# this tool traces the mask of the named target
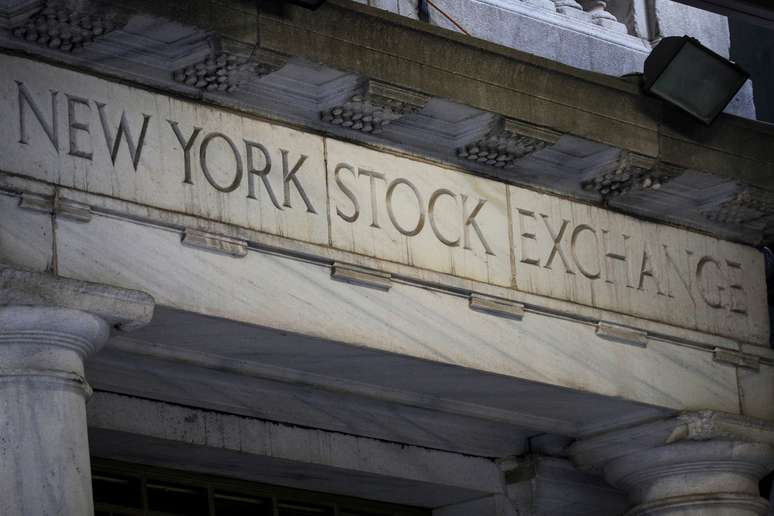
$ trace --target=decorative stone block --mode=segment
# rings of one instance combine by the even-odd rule
[[[760,370],[760,357],[745,353],[717,348],[713,352],[713,359],[717,362],[727,363],[742,368],[750,369],[756,371]]]
[[[647,332],[611,323],[600,321],[597,325],[596,333],[599,337],[614,341],[630,344],[642,347],[646,347],[648,342]]]
[[[391,274],[373,269],[345,263],[336,262],[332,265],[331,272],[331,278],[348,283],[356,284],[371,287],[381,290],[388,291],[392,285]]]
[[[469,307],[473,310],[492,314],[517,320],[521,320],[524,316],[525,312],[525,306],[521,303],[511,301],[503,299],[495,298],[475,293],[471,293],[469,299]]]
[[[518,160],[545,148],[559,139],[560,134],[553,131],[535,127],[512,119],[506,119],[484,137],[457,150],[458,157],[498,168],[513,168]]]
[[[64,2],[53,0],[49,0],[39,13],[33,16],[24,23],[13,28],[11,32],[14,37],[66,52],[76,52],[95,39],[115,30],[116,22],[111,17],[99,14],[80,12],[73,9]]]
[[[702,211],[702,214],[708,221],[727,224],[743,224],[748,222],[765,218],[774,217],[774,201],[768,193],[758,189],[748,188],[739,192],[730,199],[720,204],[719,206]]]
[[[181,241],[183,245],[190,247],[202,249],[239,258],[246,256],[247,252],[247,242],[243,240],[231,238],[193,229],[186,228]]]
[[[632,153],[622,152],[615,169],[596,172],[581,181],[581,187],[588,191],[595,191],[605,200],[625,194],[633,190],[658,190],[665,184],[682,174],[684,169],[656,161],[652,158]]]
[[[186,66],[173,73],[173,79],[177,82],[192,86],[204,91],[235,92],[245,83],[251,80],[258,79],[276,71],[284,65],[286,60],[281,56],[263,51],[258,56],[240,56],[230,52],[221,52],[212,55],[198,62]]]
[[[11,28],[22,24],[25,20],[38,11],[43,3],[41,0],[6,0],[0,2],[0,28]]]
[[[412,114],[421,110],[429,99],[427,96],[391,85],[372,80],[364,87],[351,96],[348,101],[321,112],[321,119],[325,122],[365,133],[376,134],[383,132],[384,127],[404,116]]]

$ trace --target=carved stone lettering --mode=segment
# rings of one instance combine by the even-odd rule
[[[248,198],[257,200],[254,178],[255,175],[259,176],[270,199],[273,205],[276,209],[281,210],[282,208],[274,192],[268,176],[272,166],[271,156],[266,147],[259,143],[250,141],[245,139],[248,180]],[[262,169],[257,169],[254,162],[255,150],[257,150],[261,153],[264,165]]]
[[[402,234],[408,236],[416,236],[423,229],[426,215],[423,201],[421,195],[415,186],[407,179],[399,178],[392,181],[388,187],[386,193],[386,205],[390,220],[395,228]],[[393,193],[398,185],[406,185],[413,194],[416,200],[419,213],[416,225],[410,229],[402,227],[395,214],[395,210],[393,207]]]
[[[760,271],[762,266],[760,254],[739,245],[716,240],[683,230],[643,222],[626,216],[509,186],[512,208],[515,275],[518,289],[681,325],[707,328],[731,336],[734,328],[752,324],[750,298],[760,296],[761,286],[746,272],[753,269]],[[763,307],[760,302],[755,309],[761,317]]]
[[[122,139],[126,140],[133,166],[136,172],[139,162],[147,131],[149,121],[151,116],[146,114],[142,114],[143,120],[137,144],[136,145],[128,124],[125,111],[121,111],[121,116],[117,131],[114,138],[105,110],[106,104],[100,102],[96,102],[106,144],[109,150],[112,163],[115,165],[119,149]]]
[[[185,101],[20,58],[1,55],[0,64],[4,72],[0,80],[0,117],[10,122],[0,129],[8,144],[0,155],[0,168],[51,183],[160,208],[319,244],[329,245],[327,216],[321,215],[321,207],[327,206],[323,138]]]
[[[532,224],[536,223],[535,213],[531,211],[520,208],[516,208],[516,217],[518,221],[518,229],[520,241],[520,245],[519,249],[520,255],[520,262],[526,264],[540,266],[540,258],[536,257],[530,250],[533,241],[536,242],[537,240],[534,230],[527,228],[528,224]]]
[[[355,179],[357,176],[354,167],[345,163],[340,163],[335,168],[334,173],[336,184],[342,193],[348,198],[352,205],[352,213],[348,215],[343,212],[337,205],[336,210],[336,214],[345,221],[350,223],[354,222],[359,218],[360,212],[360,207],[358,199],[350,188],[344,183],[339,173],[343,170],[347,170]]]
[[[342,142],[209,107],[20,58],[0,55],[0,119],[10,121],[0,127],[7,145],[0,154],[0,170],[70,189],[221,223],[303,243],[322,246],[377,259],[369,267],[388,262],[506,288],[555,299],[752,342],[767,343],[768,335],[762,256],[754,249],[674,227],[654,224],[595,207],[512,186],[417,159]]]
[[[79,133],[84,133],[82,136],[86,139],[90,134],[90,127],[87,121],[80,121],[78,111],[79,105],[85,112],[90,112],[90,106],[88,100],[83,98],[71,95],[67,95],[68,127],[69,150],[67,154],[89,160],[93,159],[93,152],[82,148],[79,142]]]
[[[200,146],[200,166],[205,177],[211,186],[217,190],[226,193],[236,190],[239,186],[241,182],[243,173],[242,160],[238,150],[235,144],[229,137],[222,133],[217,132],[213,132],[206,135],[203,139]],[[220,185],[210,172],[207,159],[207,151],[211,142],[217,138],[226,143],[233,154],[235,167],[233,181],[227,185]]]
[[[453,239],[451,238],[447,238],[439,228],[439,224],[436,220],[435,208],[437,203],[443,196],[447,196],[456,202],[457,198],[456,194],[445,188],[442,188],[435,191],[430,197],[428,209],[430,224],[435,236],[443,243],[448,246],[453,247],[459,246],[460,240],[460,235]]]
[[[331,233],[333,246],[358,253],[502,285],[510,285],[507,206],[505,185],[439,167],[335,141],[328,140]]]
[[[470,250],[472,245],[471,241],[470,230],[472,228],[485,251],[489,255],[495,254],[489,245],[476,219],[482,209],[487,202],[487,199],[478,199],[472,211],[467,212],[466,207],[468,203],[468,195],[461,194],[464,217],[463,231],[464,237],[464,248]]]
[[[561,225],[557,233],[554,229],[553,229],[547,215],[541,213],[541,216],[545,224],[545,227],[549,234],[552,242],[552,247],[543,267],[550,270],[554,259],[558,255],[562,262],[566,273],[571,274],[575,274],[571,268],[567,259],[563,251],[562,240],[570,221],[565,219],[561,221]]]
[[[426,206],[424,197],[415,184],[406,178],[399,177],[388,182],[385,191],[384,205],[393,228],[403,235],[411,237],[417,236],[425,227],[425,222],[429,215],[431,231],[439,241],[448,247],[459,247],[460,240],[464,240],[464,249],[472,250],[471,227],[486,254],[495,255],[476,219],[486,204],[487,199],[479,199],[472,211],[468,207],[468,196],[464,194],[457,194],[446,188],[440,188],[433,191]],[[346,163],[340,163],[335,166],[333,174],[336,187],[349,201],[354,210],[348,215],[342,211],[338,204],[335,207],[336,215],[343,220],[352,223],[359,218],[360,211],[358,198],[351,188],[344,183],[340,175],[342,170],[347,170],[356,178],[364,176],[368,177],[371,206],[371,222],[370,227],[379,229],[379,213],[381,205],[376,180],[387,182],[387,176],[379,172],[365,169],[357,169]],[[461,225],[457,230],[458,237],[454,239],[447,238],[441,228],[440,220],[436,215],[436,204],[443,195],[451,198],[461,214]],[[395,207],[398,203],[393,199],[401,184],[412,200],[409,207],[404,202],[401,210]],[[402,222],[400,212],[416,213],[416,223],[409,224]],[[459,196],[461,203],[456,202]],[[460,217],[452,217],[453,221]]]
[[[28,144],[28,136],[26,120],[27,107],[32,112],[54,148],[57,152],[59,151],[58,138],[57,98],[58,92],[55,90],[50,90],[51,102],[51,114],[50,121],[45,117],[28,90],[22,81],[15,81],[18,89],[18,99],[19,143]]]
[[[586,277],[590,279],[598,279],[601,275],[601,270],[600,261],[597,254],[591,259],[595,262],[594,269],[587,269],[583,264],[583,262],[576,250],[580,236],[584,234],[591,234],[594,240],[593,247],[598,248],[599,246],[599,242],[596,229],[589,225],[585,224],[578,224],[572,232],[571,243],[571,254],[574,262],[580,272]]]
[[[289,151],[284,149],[280,149],[282,157],[283,171],[283,178],[284,198],[283,207],[292,208],[290,194],[290,184],[292,183],[298,193],[301,197],[305,205],[308,212],[315,214],[317,213],[305,191],[303,186],[298,177],[297,174],[301,167],[308,157],[307,155],[301,155],[291,169],[288,165],[288,157]]]
[[[202,129],[199,127],[194,127],[190,136],[186,139],[182,134],[176,121],[167,120],[171,127],[180,145],[182,146],[184,158],[184,178],[183,182],[189,184],[193,184],[191,169],[191,149]]]
[[[379,209],[377,203],[377,180],[385,181],[385,177],[384,174],[362,168],[358,168],[358,177],[363,176],[369,177],[370,195],[371,225],[374,228],[380,228],[379,221]]]

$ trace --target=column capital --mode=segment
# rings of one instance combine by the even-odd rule
[[[634,506],[626,516],[655,515],[764,515],[769,504],[759,496],[758,481],[774,468],[774,423],[744,416],[711,411],[689,411],[670,417],[596,435],[578,441],[569,448],[570,455],[579,467],[603,472],[608,483],[626,491]]]
[[[103,320],[111,327],[126,331],[137,329],[149,323],[152,317],[155,303],[152,297],[144,292],[65,278],[49,274],[14,268],[0,264],[0,307],[21,306],[36,306],[77,310],[91,314]]]
[[[765,444],[774,447],[774,422],[767,421],[746,416],[708,410],[683,412],[667,418],[650,421],[642,424],[600,433],[577,441],[568,449],[573,460],[581,469],[601,470],[608,462],[635,452],[648,450],[682,441],[724,440]]]
[[[84,359],[99,349],[109,337],[111,329],[132,330],[148,323],[153,315],[154,302],[152,297],[141,292],[58,277],[53,275],[12,268],[0,264],[0,436],[0,490],[3,494],[0,510],[3,514],[47,514],[92,515],[93,508],[87,436],[85,401],[91,391],[84,377]]]

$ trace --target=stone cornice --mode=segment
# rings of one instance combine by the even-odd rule
[[[396,85],[432,97],[440,97],[489,112],[613,146],[689,169],[696,169],[746,182],[767,189],[774,189],[774,150],[765,142],[774,136],[774,129],[768,125],[723,114],[713,126],[707,127],[665,111],[662,102],[643,96],[636,85],[620,79],[578,69],[550,60],[456,33],[346,0],[330,0],[315,12],[287,5],[281,17],[264,13],[259,19],[261,47],[284,54],[303,57],[336,68],[357,73],[374,80]],[[210,6],[210,0],[191,1],[183,10],[169,3],[132,0],[110,7],[151,13],[196,26],[249,45],[255,44],[255,9],[234,1]],[[212,16],[213,9],[219,10],[218,16]]]
[[[429,95],[447,98],[481,109],[642,154],[685,168],[696,169],[741,180],[769,189],[774,188],[774,156],[766,141],[774,136],[774,129],[766,125],[725,115],[708,128],[663,112],[663,104],[640,94],[636,86],[618,79],[579,70],[514,50],[466,37],[342,0],[330,0],[323,9],[312,13],[290,8],[286,18],[261,17],[262,45],[273,50],[301,56],[388,82],[392,82]]]
[[[619,196],[623,196],[633,190],[637,191],[658,190],[664,185],[685,172],[685,170],[676,166],[658,162],[657,160],[640,155],[623,151],[620,156],[616,167],[612,170],[606,170],[592,174],[581,181],[581,187],[585,190],[597,192],[604,200]]]
[[[275,120],[302,126],[306,130],[388,147],[516,185],[548,190],[640,217],[697,229],[723,239],[757,245],[774,236],[774,211],[764,201],[774,187],[774,151],[767,142],[774,137],[774,130],[766,125],[725,115],[709,128],[666,114],[659,102],[641,95],[636,84],[589,72],[343,0],[331,0],[314,13],[288,6],[282,17],[263,13],[258,20],[261,42],[257,48],[255,8],[235,2],[209,3],[213,0],[193,0],[183,10],[165,2],[83,0],[74,15],[120,21],[76,52],[23,38],[0,28],[0,47],[51,61]],[[16,29],[42,16],[43,10],[30,8],[21,15],[0,7],[0,15],[14,15]]]

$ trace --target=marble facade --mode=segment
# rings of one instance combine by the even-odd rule
[[[744,146],[720,136],[681,163],[636,152],[651,147],[645,103],[623,86],[614,87],[633,96],[617,137],[572,134],[573,116],[528,106],[523,109],[562,122],[550,127],[500,113],[486,113],[439,96],[284,55],[271,34],[283,25],[310,23],[309,35],[325,34],[325,24],[295,11],[267,30],[268,45],[241,58],[225,39],[216,53],[186,56],[160,80],[151,66],[117,73],[108,59],[101,73],[53,48],[0,28],[0,283],[0,458],[0,515],[92,515],[89,458],[98,457],[175,468],[423,508],[432,516],[615,515],[765,515],[768,508],[757,483],[774,470],[774,375],[762,255],[750,244],[770,234],[767,178],[734,176],[734,159],[765,163],[770,152],[755,145],[769,133],[756,126]],[[326,9],[441,41],[448,35],[338,0]],[[109,35],[96,35],[86,53],[129,39],[130,28],[159,14],[130,15],[108,4]],[[647,216],[635,206],[643,199],[663,199],[654,181],[697,212],[678,224],[675,207]],[[181,16],[167,38],[189,51],[198,36]],[[610,85],[558,68],[551,72],[603,94]],[[0,21],[46,15],[33,5],[9,11],[0,2]],[[750,211],[727,223],[707,220],[707,210],[737,208]],[[422,152],[418,142],[430,133],[444,155]],[[552,85],[535,79],[532,94],[546,97]],[[703,205],[685,193],[692,184],[704,191]],[[606,21],[580,9],[588,24],[604,28]],[[609,39],[633,37],[610,29]],[[276,93],[291,92],[298,105]],[[595,116],[609,108],[589,105]]]

